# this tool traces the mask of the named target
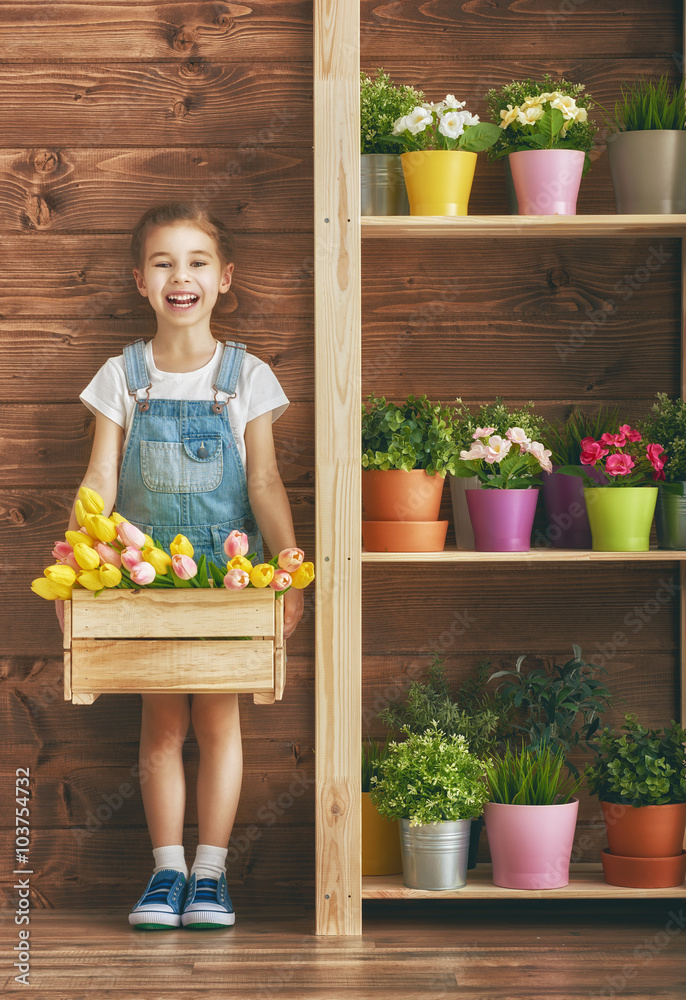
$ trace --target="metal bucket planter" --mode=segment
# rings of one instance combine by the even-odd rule
[[[380,216],[409,215],[409,205],[400,158],[400,154],[363,154],[361,158],[361,215],[366,216]]]
[[[686,213],[686,130],[639,130],[611,134],[607,140],[609,162],[618,214],[671,214]]]
[[[655,517],[656,528],[659,547],[663,549],[680,550],[686,550],[686,482],[679,482],[659,485]]]
[[[443,890],[463,887],[466,883],[466,877],[471,824],[471,820],[462,820],[411,826],[409,819],[400,819],[400,834],[403,865],[403,884],[410,888],[429,890]]]

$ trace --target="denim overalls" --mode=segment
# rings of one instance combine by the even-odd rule
[[[130,434],[121,465],[116,502],[117,512],[158,541],[168,552],[170,543],[178,533],[188,536],[194,547],[196,562],[202,554],[222,568],[228,561],[222,545],[231,530],[242,529],[249,535],[250,551],[263,558],[262,540],[249,504],[246,476],[226,409],[234,395],[246,351],[245,344],[226,342],[220,369],[215,386],[215,400],[192,401],[148,398],[151,385],[145,357],[145,341],[138,340],[124,348],[128,392],[137,402]],[[227,403],[218,401],[217,391],[229,396]]]

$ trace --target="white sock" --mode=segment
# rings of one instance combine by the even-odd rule
[[[208,877],[218,880],[225,871],[225,865],[228,848],[221,848],[216,846],[210,845],[199,844],[197,849],[196,856],[191,869],[191,874],[195,873],[198,878]]]
[[[154,874],[164,869],[172,869],[182,872],[188,879],[189,872],[185,860],[183,845],[168,845],[153,849],[153,853],[155,862]]]

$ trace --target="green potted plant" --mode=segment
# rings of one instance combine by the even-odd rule
[[[409,114],[401,115],[394,124],[392,135],[399,138],[405,150],[400,156],[412,215],[435,216],[463,216],[468,214],[468,203],[476,165],[477,153],[490,147],[498,140],[499,130],[494,124],[480,122],[479,118],[465,109],[465,102],[457,101],[453,94],[447,94],[444,99],[436,103],[424,102],[414,107]]]
[[[448,520],[438,520],[445,476],[454,448],[451,410],[439,403],[431,403],[426,396],[409,395],[400,406],[372,395],[362,409],[362,494],[364,506],[363,537],[365,548],[370,551],[440,551],[444,548]]]
[[[665,214],[686,212],[686,133],[684,129],[686,118],[684,80],[672,86],[665,74],[656,82],[642,78],[625,89],[621,86],[621,100],[615,103],[614,114],[605,119],[611,132],[607,140],[609,162],[618,214]]]
[[[458,888],[465,885],[471,820],[481,815],[488,794],[484,782],[485,766],[468,748],[465,738],[461,735],[447,736],[434,725],[422,733],[408,733],[404,742],[390,742],[387,755],[380,765],[380,776],[372,778],[371,798],[381,814],[400,821],[404,884],[411,888],[435,890]]]
[[[686,871],[686,854],[682,851],[686,821],[686,730],[674,722],[663,729],[647,729],[639,723],[636,715],[626,714],[624,725],[619,732],[605,728],[595,736],[596,761],[584,769],[590,792],[599,797],[607,832],[609,848],[601,854],[606,881],[617,885],[653,888],[681,885]]]
[[[399,139],[389,136],[396,120],[409,112],[423,100],[424,94],[409,85],[395,85],[388,74],[378,67],[375,78],[364,72],[360,73],[361,174],[361,212],[362,216],[375,215],[409,215],[409,208],[399,153],[405,148]]]
[[[470,448],[474,439],[473,435],[478,428],[493,427],[496,433],[502,436],[509,427],[521,427],[532,440],[540,440],[544,422],[533,410],[534,405],[531,401],[519,407],[509,409],[499,396],[494,402],[480,405],[473,414],[458,396],[454,409],[453,418],[453,432],[455,440],[455,455]],[[474,536],[467,506],[466,489],[479,489],[480,481],[477,476],[459,477],[450,472],[448,476],[456,538],[457,549],[474,550]]]
[[[388,740],[382,745],[368,738],[362,745],[361,773],[362,791],[362,876],[375,876],[401,873],[402,867],[398,824],[379,814],[370,797],[372,777],[378,776],[380,765],[388,752]]]
[[[586,87],[563,79],[555,80],[547,73],[542,80],[526,79],[489,90],[484,96],[492,119],[501,129],[500,136],[488,155],[494,159],[507,157],[516,196],[516,210],[521,215],[575,214],[580,180],[590,167],[590,153],[596,128],[589,115],[595,103],[589,95],[582,93]]]
[[[589,437],[598,438],[604,433],[616,433],[619,428],[618,409],[601,408],[592,416],[582,412],[579,407],[573,407],[564,423],[547,423],[543,431],[542,440],[546,448],[550,448],[553,471],[543,476],[543,497],[548,523],[547,536],[553,547],[569,549],[590,549],[592,543],[590,526],[587,515],[582,482],[578,477],[572,477],[559,471],[562,466],[574,465],[580,468],[582,448],[581,441]]]
[[[575,796],[581,779],[567,775],[565,754],[559,745],[554,751],[547,743],[535,748],[522,746],[513,752],[508,746],[503,754],[495,754],[486,763],[489,801],[483,809],[493,868],[492,875],[494,884],[508,888],[535,890],[559,888],[569,883],[569,866],[578,810],[578,800]]]
[[[640,424],[641,431],[648,440],[658,440],[663,444],[667,454],[664,466],[665,481],[658,482],[658,494],[655,515],[658,542],[659,548],[681,550],[686,549],[686,402],[680,398],[673,400],[664,393],[658,393],[657,398],[646,418]]]

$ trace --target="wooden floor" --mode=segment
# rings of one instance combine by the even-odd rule
[[[661,900],[589,903],[585,901],[447,902],[367,902],[362,937],[315,937],[313,912],[307,909],[240,911],[234,928],[216,932],[135,932],[128,927],[125,910],[31,911],[29,988],[13,981],[18,928],[6,918],[2,925],[2,995],[24,990],[34,1000],[191,1000],[200,996],[262,1000],[283,997],[312,1000],[431,1000],[455,995],[466,1000],[577,1000],[593,997],[622,997],[632,1000],[682,1000],[686,995],[686,908],[678,901]]]

